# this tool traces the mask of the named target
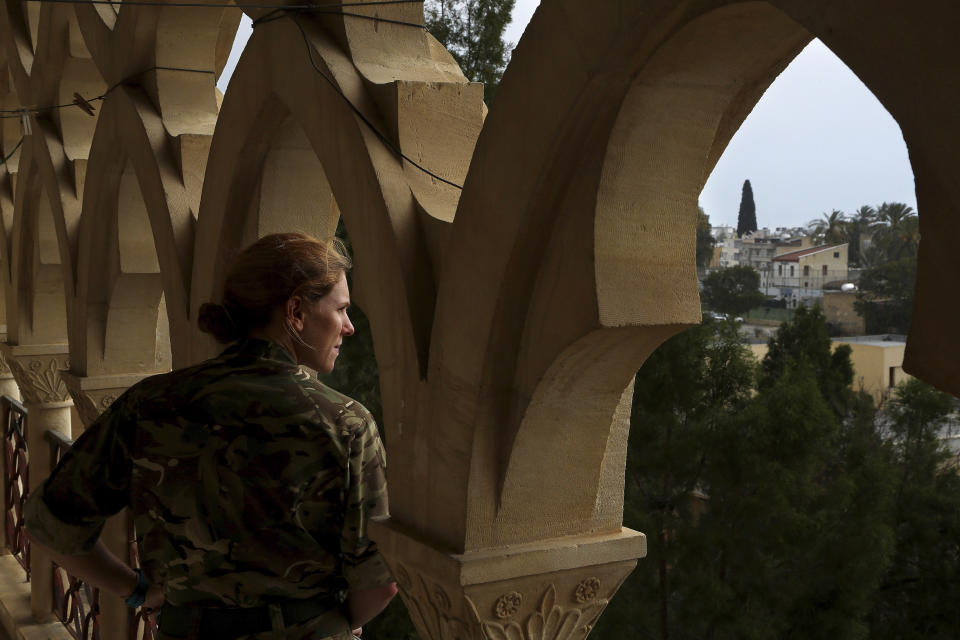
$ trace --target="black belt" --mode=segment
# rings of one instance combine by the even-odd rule
[[[283,600],[269,605],[247,608],[210,608],[164,604],[159,614],[159,628],[164,635],[176,638],[196,637],[205,640],[224,640],[271,631],[273,627],[270,610],[271,605],[278,607],[285,627],[299,624],[326,614],[332,614],[327,624],[320,624],[316,631],[323,637],[349,631],[349,623],[341,611],[341,602],[339,598],[329,596],[320,598]]]

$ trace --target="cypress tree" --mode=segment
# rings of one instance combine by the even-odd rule
[[[756,209],[751,185],[749,180],[745,180],[742,190],[742,194],[738,217],[738,222],[737,231],[738,237],[742,237],[745,233],[754,232],[758,228],[756,216]]]

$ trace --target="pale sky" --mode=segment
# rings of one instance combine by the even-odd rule
[[[877,205],[885,201],[899,201],[917,209],[913,175],[899,126],[859,79],[818,40],[811,43],[769,88],[731,141],[708,180],[699,198],[713,225],[736,225],[743,180],[751,180],[759,227],[802,226],[835,208],[850,214],[862,205]],[[512,21],[505,31],[505,40],[516,45],[540,0],[517,0]],[[252,32],[249,19],[244,16],[226,70],[218,83],[223,91],[243,47]]]

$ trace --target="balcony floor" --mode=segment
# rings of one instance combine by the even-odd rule
[[[0,556],[0,640],[73,640],[59,621],[40,624],[34,621],[31,614],[30,599],[30,583],[26,582],[23,570],[13,556],[7,554]]]

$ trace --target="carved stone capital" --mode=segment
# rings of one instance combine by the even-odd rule
[[[587,636],[612,597],[646,551],[644,534],[625,529],[618,533],[547,540],[535,543],[456,554],[450,554],[434,548],[389,521],[374,523],[370,530],[396,578],[402,597],[421,636],[426,640],[581,640]]]
[[[78,413],[85,427],[89,427],[104,410],[108,408],[111,404],[131,386],[151,374],[133,374],[90,376],[80,376],[64,370],[61,376],[76,407]]]
[[[71,402],[69,394],[59,372],[69,368],[68,346],[64,344],[36,345],[11,345],[4,343],[0,345],[0,351],[18,385],[26,405],[37,405],[47,408],[52,408],[70,406]]]

